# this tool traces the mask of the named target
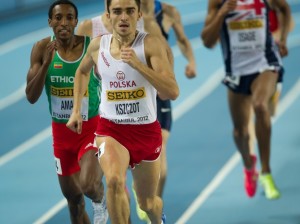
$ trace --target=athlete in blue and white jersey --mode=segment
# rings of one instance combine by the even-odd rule
[[[249,144],[249,133],[248,126],[252,108],[254,110],[256,121],[256,132],[261,164],[261,178],[267,199],[275,199],[281,196],[272,178],[270,165],[271,137],[271,118],[269,108],[269,102],[276,89],[276,83],[282,80],[283,73],[283,69],[279,53],[271,34],[269,24],[268,13],[270,5],[277,8],[282,13],[284,26],[288,27],[290,18],[290,10],[288,5],[285,0],[273,0],[268,2],[264,0],[209,0],[208,13],[201,35],[204,45],[209,48],[213,47],[220,38],[226,73],[224,80],[224,84],[228,87],[228,94],[229,106],[234,127],[234,139],[237,147],[241,154],[245,168],[245,187],[247,195],[252,198],[255,195],[258,175],[255,167],[256,159],[255,155],[250,155]],[[281,45],[286,48],[286,41],[288,33],[288,28],[281,33]]]

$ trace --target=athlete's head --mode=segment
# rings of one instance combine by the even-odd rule
[[[117,0],[105,0],[106,5],[106,9],[108,13],[110,13],[110,9],[109,9],[113,1],[115,1]],[[138,8],[138,13],[140,10],[141,1],[139,0],[133,0],[135,1]],[[118,0],[118,1],[122,1],[123,0]]]
[[[78,14],[77,7],[71,1],[67,0],[57,0],[50,6],[48,14],[49,18],[48,19],[48,23],[51,28],[52,28],[54,33],[56,37],[56,39],[67,40],[71,38],[74,34],[75,27],[77,26],[78,20]]]
[[[56,7],[54,6],[65,4],[67,4],[73,7],[75,12],[75,19],[78,19],[78,10],[75,4],[72,2],[68,0],[57,0],[55,1],[50,5],[48,13],[48,18],[51,19],[53,15],[53,9]]]

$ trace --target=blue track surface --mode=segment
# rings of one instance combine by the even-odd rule
[[[226,98],[226,88],[220,84],[219,80],[223,73],[221,55],[219,46],[212,50],[204,49],[199,37],[207,7],[207,0],[165,0],[177,7],[181,13],[186,32],[194,48],[197,61],[198,78],[191,80],[186,79],[184,75],[185,60],[175,45],[174,33],[172,33],[170,42],[175,56],[175,69],[181,92],[179,99],[173,102],[174,114],[174,124],[168,147],[169,172],[164,197],[164,209],[167,216],[167,223],[214,224],[300,224],[300,218],[300,176],[298,172],[300,168],[300,131],[299,120],[300,102],[299,91],[300,23],[300,0],[289,0],[296,25],[289,38],[290,53],[284,62],[286,72],[280,106],[274,121],[272,141],[272,170],[275,179],[282,193],[282,197],[275,201],[267,201],[262,194],[261,186],[253,200],[246,197],[243,187],[242,165],[236,152],[231,134],[232,128]],[[48,105],[44,94],[36,105],[31,105],[25,100],[24,86],[29,65],[30,52],[34,42],[50,34],[51,30],[47,26],[47,10],[6,22],[0,22],[0,63],[2,70],[0,86],[0,143],[0,223],[18,224],[29,223],[69,223],[68,211],[63,202],[59,204],[63,199],[56,176],[52,151],[52,143]],[[94,16],[103,11],[102,1],[97,4],[78,4],[80,20]],[[135,203],[131,201],[133,224],[140,223],[135,214]],[[91,206],[87,199],[87,209],[91,215]],[[131,177],[129,173],[128,183],[130,187]],[[49,215],[42,222],[42,218],[45,214]]]

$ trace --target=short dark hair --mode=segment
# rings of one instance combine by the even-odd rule
[[[48,18],[50,19],[52,18],[53,8],[57,5],[66,4],[70,5],[74,8],[75,12],[75,17],[77,20],[78,16],[78,10],[75,4],[72,2],[68,0],[57,0],[55,1],[50,5],[48,13]]]
[[[107,8],[107,12],[110,13],[109,8],[109,7],[111,4],[112,0],[106,0],[107,6],[106,4]],[[140,11],[140,8],[141,4],[140,0],[135,0],[136,3],[138,7],[138,11]]]

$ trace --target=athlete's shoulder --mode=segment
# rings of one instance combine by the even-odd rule
[[[51,41],[51,36],[47,37],[46,37],[40,40],[35,42],[33,48],[37,49],[38,50],[44,50],[49,42]]]
[[[92,32],[92,19],[85,19],[87,20],[83,20],[82,23],[81,21],[77,29],[77,32],[75,32],[79,35],[84,35],[91,36]]]

